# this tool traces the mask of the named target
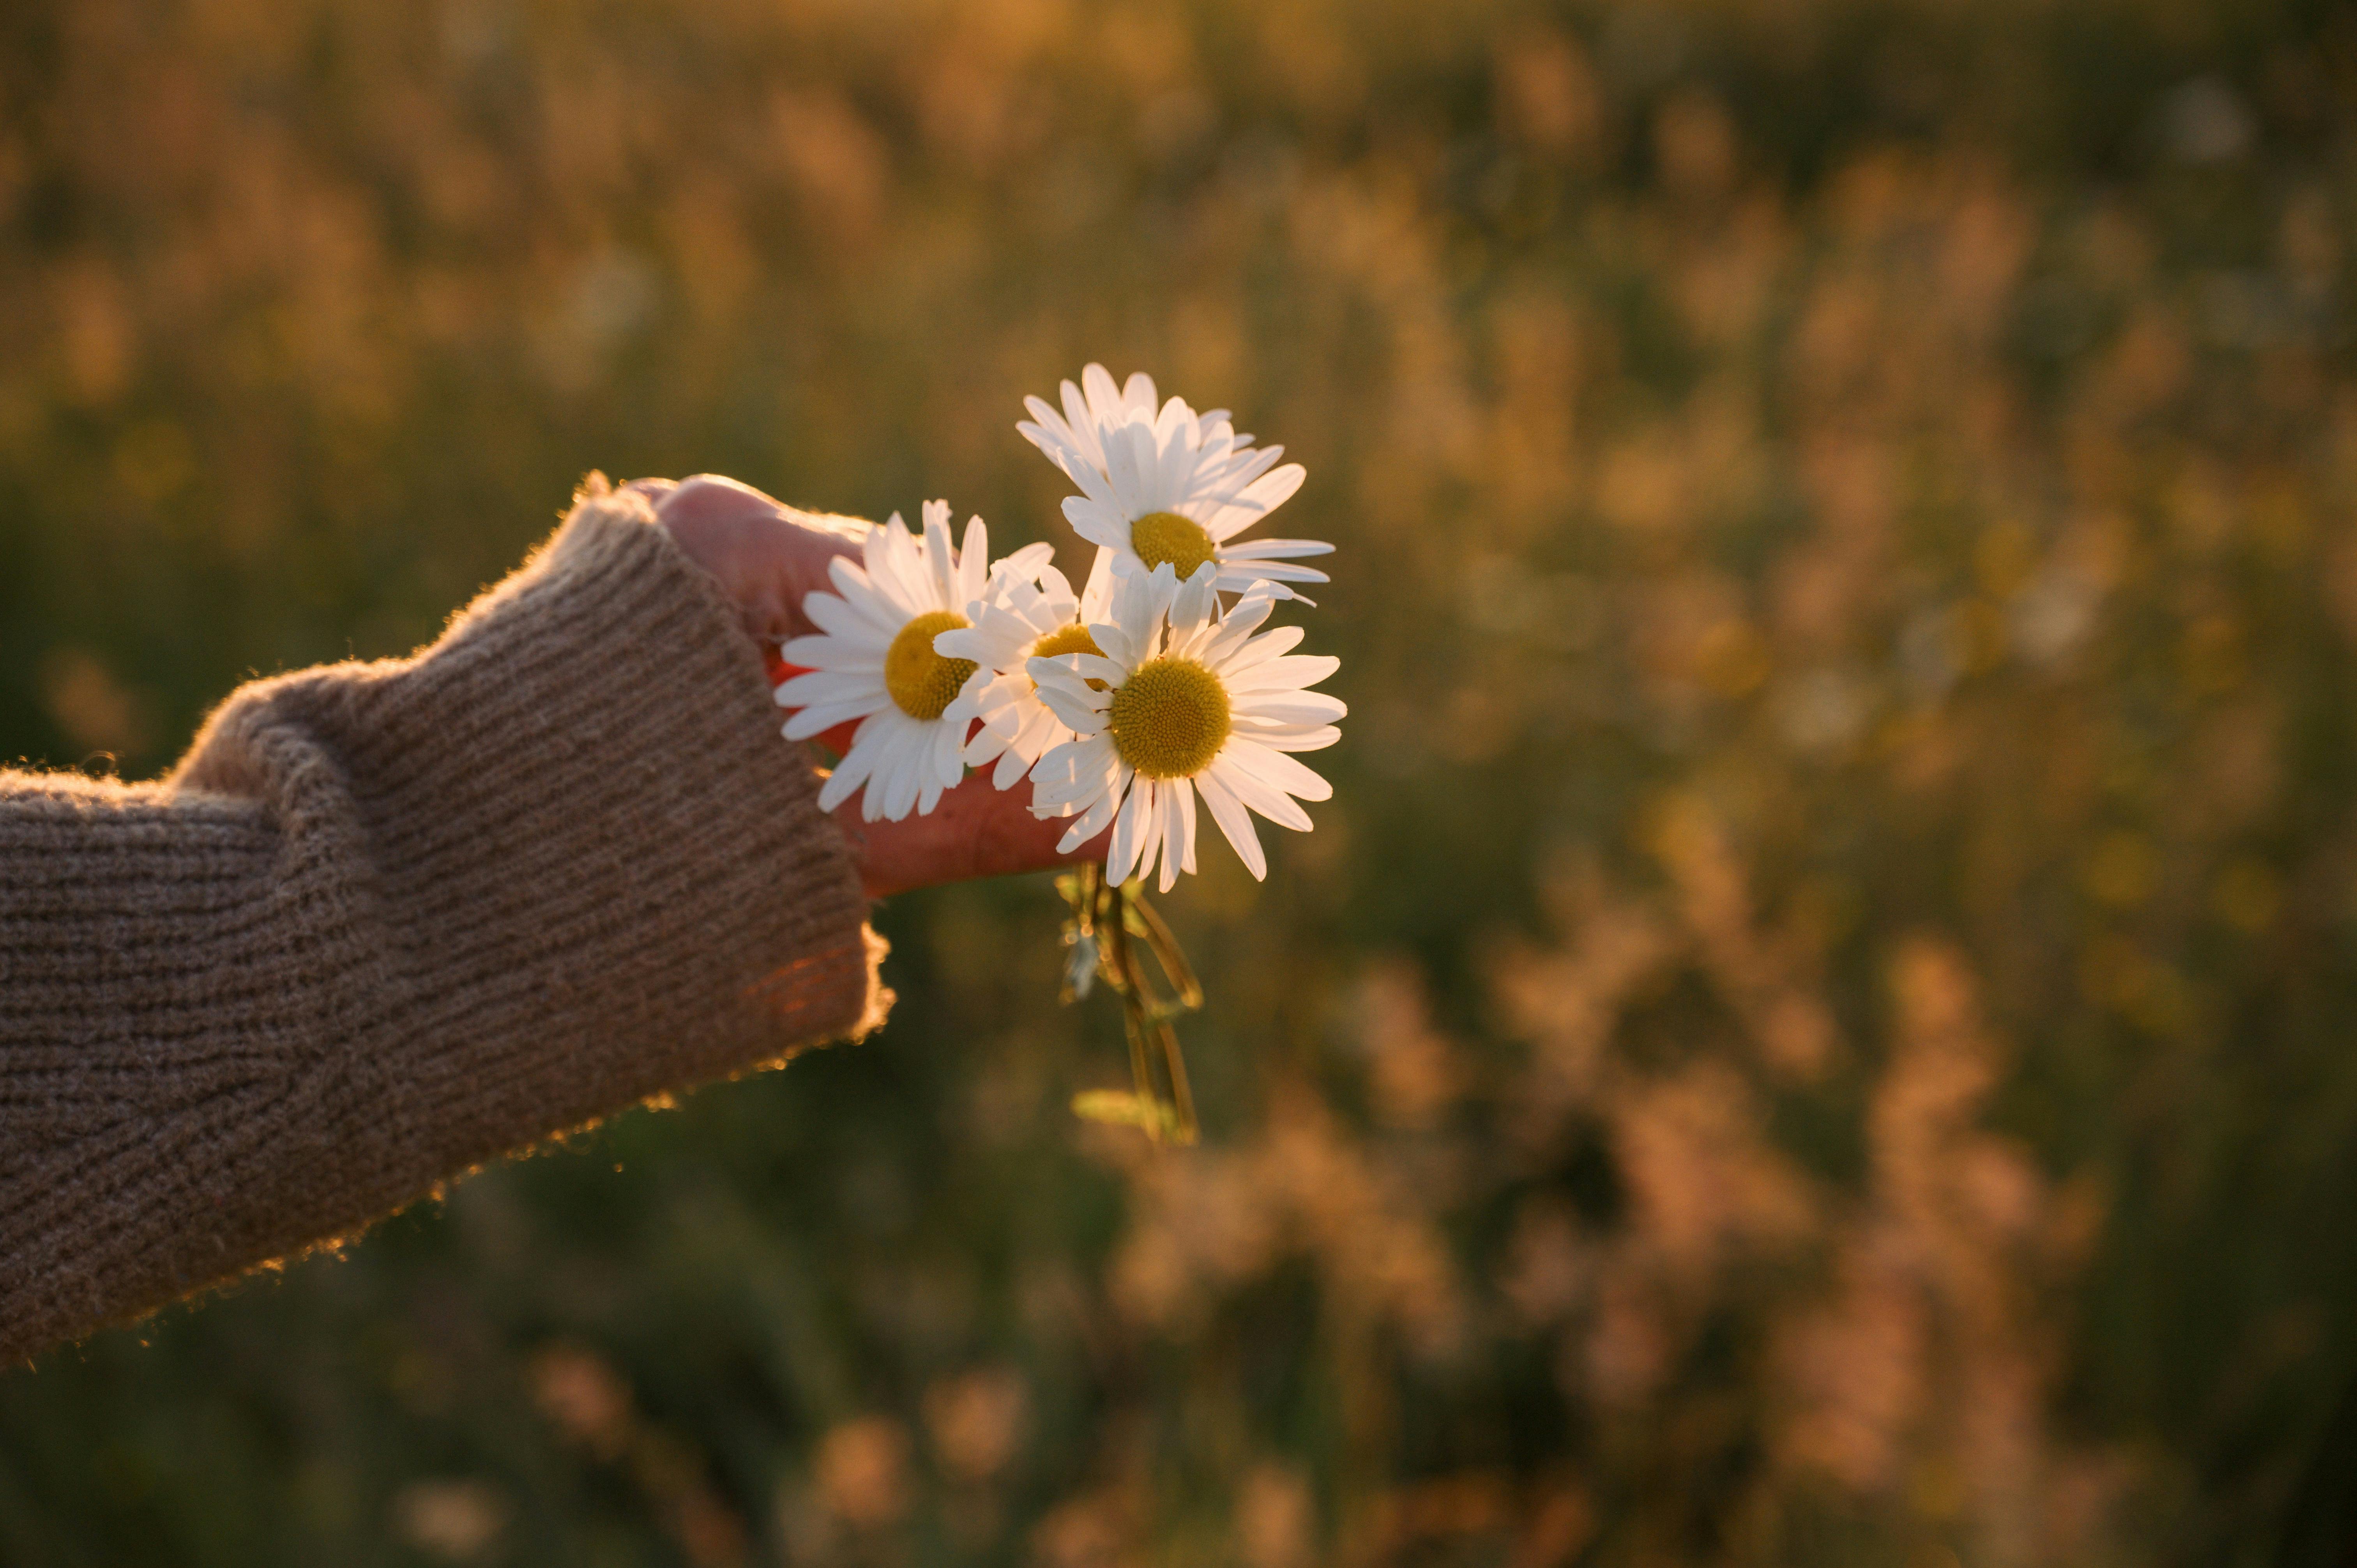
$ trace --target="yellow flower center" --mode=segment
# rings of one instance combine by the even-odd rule
[[[1046,634],[1035,642],[1030,651],[1030,657],[1053,658],[1079,654],[1102,656],[1102,651],[1084,623],[1075,622]],[[1103,690],[1105,682],[1092,678],[1087,684],[1095,689]]]
[[[908,715],[922,721],[937,720],[977,667],[974,660],[944,657],[934,650],[931,643],[940,633],[969,626],[966,618],[951,611],[933,611],[912,618],[895,637],[885,657],[885,685],[894,703]]]
[[[1168,563],[1183,583],[1201,564],[1215,558],[1215,544],[1206,530],[1197,521],[1173,512],[1157,511],[1139,518],[1131,524],[1131,549],[1149,569]]]
[[[1224,685],[1207,667],[1192,660],[1165,656],[1140,665],[1114,694],[1107,722],[1119,755],[1140,775],[1156,779],[1189,777],[1200,772],[1219,753],[1231,731],[1231,705]]]

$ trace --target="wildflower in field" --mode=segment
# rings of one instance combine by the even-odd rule
[[[1251,584],[1223,616],[1216,592],[1222,574],[1215,563],[1203,562],[1182,584],[1168,562],[1147,573],[1117,560],[1109,616],[1086,627],[1098,650],[1030,658],[1026,665],[1043,702],[1075,736],[1046,751],[1032,771],[1035,812],[1077,812],[1061,847],[1070,851],[1112,824],[1105,875],[1115,885],[1160,865],[1159,887],[1168,892],[1180,873],[1196,870],[1197,795],[1256,878],[1265,876],[1265,861],[1247,811],[1302,832],[1313,825],[1297,800],[1328,800],[1331,786],[1288,754],[1332,746],[1346,706],[1337,698],[1307,690],[1340,667],[1335,658],[1289,654],[1303,634],[1296,628],[1257,632],[1285,590],[1266,581]]]
[[[1200,416],[1176,396],[1156,407],[1154,382],[1141,372],[1119,388],[1101,364],[1085,368],[1081,387],[1063,382],[1061,413],[1035,396],[1025,400],[1033,419],[1018,423],[1018,430],[1062,469],[1083,492],[1064,501],[1064,514],[1082,538],[1151,567],[1168,564],[1183,583],[1206,561],[1217,566],[1216,590],[1241,593],[1255,581],[1320,583],[1326,574],[1291,562],[1333,550],[1326,542],[1284,539],[1239,540],[1299,488],[1307,473],[1299,464],[1276,465],[1283,447],[1254,448],[1222,409]]]
[[[963,773],[962,755],[980,685],[976,662],[939,653],[933,644],[942,633],[969,627],[985,600],[1044,565],[1049,547],[1036,544],[987,569],[987,530],[979,516],[969,520],[962,550],[952,549],[947,502],[925,502],[922,536],[911,536],[898,513],[865,539],[863,563],[837,558],[829,569],[836,592],[807,595],[804,610],[822,633],[791,639],[780,651],[785,662],[806,670],[776,688],[777,703],[794,709],[783,730],[789,739],[806,739],[856,718],[854,740],[821,790],[820,806],[830,811],[865,787],[861,813],[868,822],[928,812]]]

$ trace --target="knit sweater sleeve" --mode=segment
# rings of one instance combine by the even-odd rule
[[[871,1027],[883,1007],[857,875],[802,750],[782,741],[758,657],[713,584],[630,494],[591,493],[532,563],[460,615],[439,642],[411,660],[308,670],[242,688],[212,715],[184,762],[162,783],[125,786],[71,776],[0,773],[0,1363],[11,1361],[374,1221],[479,1163],[666,1091],[781,1060],[799,1047]]]

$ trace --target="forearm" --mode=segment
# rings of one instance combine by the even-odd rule
[[[634,497],[588,502],[543,557],[479,603],[419,660],[305,672],[250,688],[225,704],[171,780],[145,788],[17,776],[0,785],[0,1359],[12,1359],[374,1219],[480,1161],[658,1093],[779,1058],[797,1046],[858,1029],[877,1006],[861,892],[839,831],[817,811],[807,763],[780,739],[758,660],[712,583],[672,547]]]

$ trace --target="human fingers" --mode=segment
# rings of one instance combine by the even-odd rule
[[[725,475],[696,473],[669,485],[660,514],[666,516],[737,511],[774,513],[783,510],[780,502],[754,487]]]
[[[944,793],[933,812],[893,822],[863,822],[856,797],[834,812],[860,867],[864,888],[874,898],[924,886],[978,877],[1022,874],[1104,858],[1111,829],[1067,854],[1056,847],[1071,823],[1066,819],[1038,820],[1029,812],[1029,789],[997,789],[986,775],[976,773]]]
[[[784,505],[751,487],[722,476],[695,475],[672,487],[657,506],[657,518],[687,553],[712,575],[736,607],[747,633],[767,643],[813,630],[802,612],[805,596],[828,587],[827,568],[833,558],[856,552],[868,525],[858,520],[811,513]]]

